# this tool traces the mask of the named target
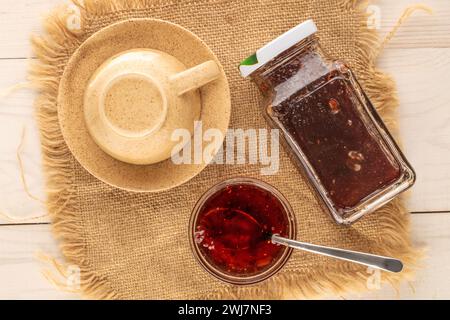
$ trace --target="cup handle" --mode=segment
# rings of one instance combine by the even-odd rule
[[[172,76],[170,80],[173,85],[178,96],[180,96],[190,91],[198,89],[211,82],[217,79],[220,75],[220,70],[218,65],[215,61],[210,60],[192,68]]]

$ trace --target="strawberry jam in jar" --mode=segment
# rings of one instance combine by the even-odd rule
[[[324,209],[340,224],[351,224],[363,216],[376,210],[413,185],[415,181],[415,174],[348,66],[343,62],[331,59],[322,51],[316,36],[317,28],[313,21],[309,20],[289,31],[262,48],[241,63],[240,68],[242,76],[251,78],[256,83],[263,95],[263,113],[270,124],[281,131],[286,146],[294,161],[308,179]]]
[[[279,192],[270,185],[254,179],[243,178],[229,180],[221,183],[209,190],[199,201],[194,209],[190,224],[190,239],[193,252],[200,264],[210,273],[219,279],[228,283],[245,285],[260,282],[270,277],[280,270],[288,260],[292,250],[272,243],[271,236],[275,234],[295,240],[295,220],[292,210],[287,201]]]

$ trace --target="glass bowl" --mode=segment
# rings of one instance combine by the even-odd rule
[[[296,223],[292,208],[284,196],[272,186],[259,180],[248,178],[234,178],[217,184],[207,191],[199,200],[193,210],[189,226],[189,237],[191,248],[196,259],[207,272],[224,282],[237,285],[250,285],[263,281],[276,274],[287,262],[292,252],[290,248],[276,245],[271,242],[270,234],[277,234],[292,239],[296,239]]]

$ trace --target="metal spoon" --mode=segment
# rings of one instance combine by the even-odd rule
[[[322,246],[305,243],[281,237],[273,234],[271,238],[273,243],[301,250],[347,261],[395,273],[401,272],[403,268],[403,264],[400,260],[392,258],[370,254],[353,251]]]
[[[216,208],[206,215],[213,215],[222,214],[227,211],[233,212],[258,227],[262,233],[267,234],[267,238],[271,238],[272,243],[306,251],[351,262],[395,273],[401,272],[403,268],[403,264],[400,260],[388,257],[381,256],[359,252],[310,244],[288,239],[275,234],[268,234],[257,220],[249,214],[241,210],[236,209]]]

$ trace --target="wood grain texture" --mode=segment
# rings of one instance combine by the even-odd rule
[[[447,0],[387,0],[373,0],[373,5],[372,12],[378,8],[381,17],[380,30],[380,34],[385,34],[391,31],[406,8],[411,5],[418,4],[424,4],[432,8],[434,12],[432,16],[422,11],[417,11],[405,22],[389,45],[389,48],[446,48],[450,47],[450,2]]]
[[[41,273],[47,266],[39,262],[35,256],[38,251],[42,251],[55,257],[59,257],[59,252],[57,244],[50,231],[50,225],[35,225],[27,226],[4,226],[0,227],[0,299],[55,299],[78,298],[73,295],[69,295],[57,290],[53,285],[49,283]]]
[[[40,263],[34,256],[35,252],[40,250],[59,258],[59,253],[56,242],[51,235],[49,225],[0,227],[0,299],[42,298],[47,299],[77,299],[77,296],[61,292],[57,290],[43,278],[41,271],[46,266]],[[450,298],[450,277],[446,276],[450,271],[450,252],[447,247],[450,240],[450,214],[429,214],[425,215],[413,215],[413,231],[415,244],[428,248],[427,257],[424,263],[424,269],[418,272],[416,281],[410,285],[406,283],[402,286],[399,296],[392,288],[386,287],[379,291],[375,291],[362,295],[353,295],[346,298],[357,299],[440,299]]]
[[[416,246],[426,249],[426,256],[421,270],[417,272],[417,279],[410,284],[404,283],[401,288],[398,296],[393,288],[386,287],[380,291],[376,291],[362,296],[353,296],[353,298],[372,299],[450,299],[450,277],[446,276],[450,273],[450,252],[448,249],[450,241],[450,213],[445,213],[435,214],[431,213],[429,214],[417,214],[412,216],[412,228],[413,240]]]
[[[448,103],[450,99],[450,48],[413,48],[411,49],[387,49],[380,58],[379,63],[380,68],[391,74],[397,82],[400,104],[398,115],[401,137],[407,157],[411,162],[417,173],[417,183],[411,191],[408,201],[408,208],[414,212],[441,211],[450,211],[450,107]]]
[[[33,103],[34,93],[29,89],[21,89],[4,98],[0,98],[0,148],[0,212],[20,219],[42,215],[46,212],[45,205],[29,197],[25,191],[20,174],[19,163],[17,157],[17,150],[21,141],[22,133],[25,127],[25,140],[21,154],[24,166],[26,182],[32,195],[40,199],[45,199],[43,176],[41,165],[41,152],[39,140],[39,135],[36,122],[33,116]],[[26,80],[27,60],[13,59],[15,60],[0,60],[0,91]]]
[[[448,0],[422,0],[418,1],[412,0],[373,0],[372,3],[380,10],[381,26],[380,32],[385,33],[392,29],[405,8],[411,4],[420,3],[429,5],[436,12],[432,17],[420,11],[415,13],[411,19],[406,22],[390,45],[393,48],[450,47],[450,5]],[[40,33],[42,20],[52,8],[63,3],[68,3],[68,0],[2,0],[2,8],[0,12],[0,58],[26,58],[32,56],[29,44],[30,33]]]
[[[42,21],[51,9],[56,6],[66,2],[65,0],[2,0],[1,4],[0,19],[0,58],[27,58],[32,56],[32,52],[29,43],[30,35],[42,32],[41,25]]]

